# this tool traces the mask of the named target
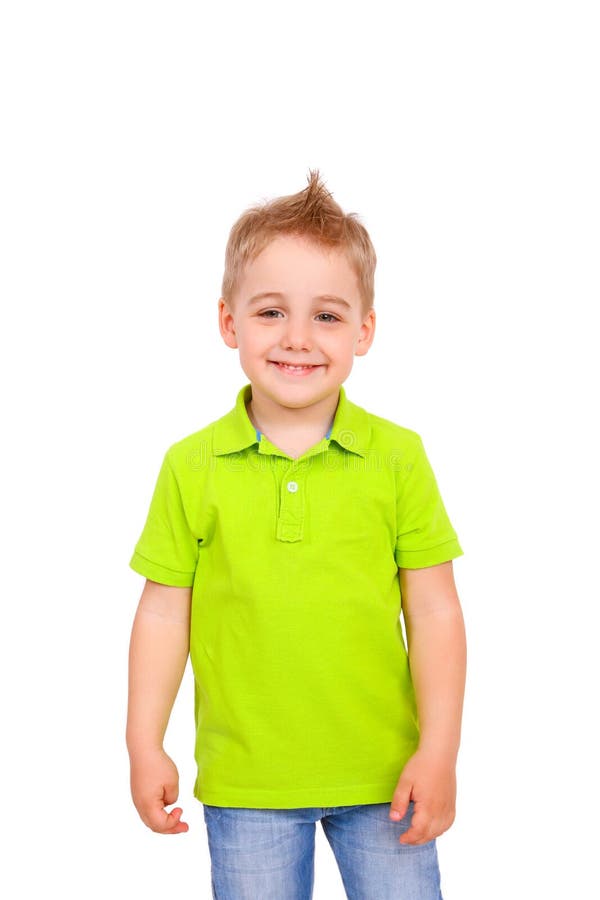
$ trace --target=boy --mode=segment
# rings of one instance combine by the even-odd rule
[[[315,823],[319,818],[333,850],[349,898],[441,898],[436,838],[453,823],[466,656],[463,618],[453,578],[452,560],[463,554],[418,434],[351,403],[343,387],[356,356],[366,355],[374,336],[373,286],[376,255],[366,230],[354,214],[345,215],[311,170],[306,190],[245,211],[229,233],[218,325],[226,345],[237,350],[247,380],[229,413],[171,446],[165,454],[144,528],[129,565],[147,578],[132,629],[127,734],[133,801],[143,821],[154,831],[171,835],[189,830],[180,808],[165,811],[178,798],[178,772],[161,745],[189,652],[194,672],[197,776],[193,795],[202,802],[211,858],[213,896],[226,900],[312,897]],[[401,630],[400,611],[405,619],[408,654]]]

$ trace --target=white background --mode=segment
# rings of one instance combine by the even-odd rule
[[[130,800],[125,734],[128,634],[144,580],[128,568],[166,447],[230,410],[246,376],[218,333],[217,310],[226,240],[233,221],[249,204],[304,189],[309,168],[317,168],[343,209],[360,214],[377,250],[375,343],[345,383],[350,400],[421,433],[464,553],[454,566],[468,631],[469,655],[456,822],[438,841],[444,900],[591,897],[596,887],[598,778],[597,709],[598,534],[597,343],[599,216],[598,29],[592,2],[317,3],[35,2],[3,2],[0,27],[2,382],[3,386],[2,499],[3,876],[15,875],[10,898],[61,897],[210,897],[209,856],[201,805],[194,797],[192,680],[188,667],[167,734],[166,748],[178,764],[187,835],[159,836],[144,827]],[[333,855],[317,825],[315,900],[345,897]]]

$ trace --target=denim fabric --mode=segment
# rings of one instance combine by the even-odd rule
[[[436,840],[420,845],[401,845],[397,839],[409,827],[414,807],[412,801],[404,818],[396,823],[389,819],[390,803],[366,804],[328,808],[269,809],[221,807],[203,804],[211,862],[212,897],[216,900],[310,900],[313,894],[314,872],[315,822],[320,820],[327,839],[333,850],[347,897],[354,900],[442,900]]]

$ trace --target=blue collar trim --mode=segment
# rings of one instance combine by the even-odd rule
[[[258,430],[256,430],[256,436],[258,441],[260,442],[262,433]],[[331,434],[332,428],[334,426],[331,426],[325,436],[327,440],[328,439],[329,439]]]

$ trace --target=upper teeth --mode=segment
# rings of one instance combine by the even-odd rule
[[[278,364],[290,369],[300,369],[309,368],[313,366],[311,365],[293,365],[282,363],[278,363]]]

